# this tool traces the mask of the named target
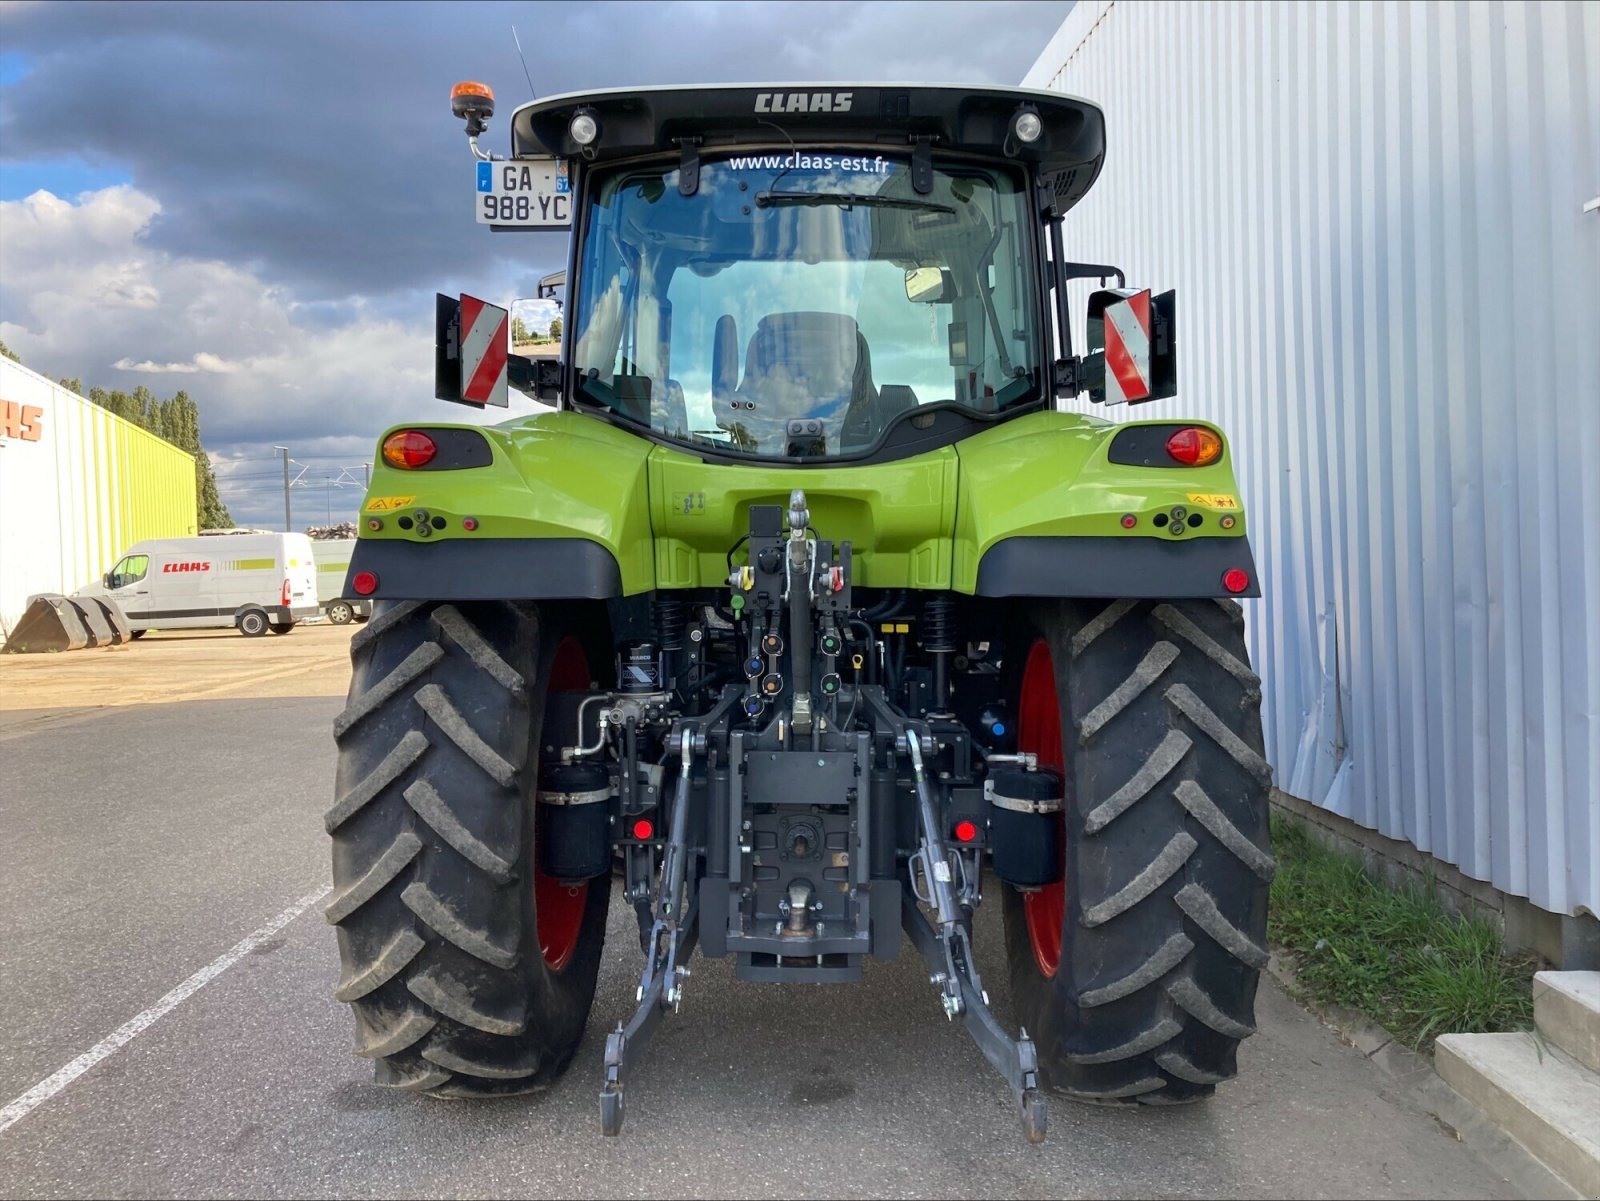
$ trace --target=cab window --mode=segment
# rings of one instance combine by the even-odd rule
[[[144,580],[148,570],[149,559],[147,555],[129,555],[120,560],[111,573],[109,585],[113,589],[123,587]]]

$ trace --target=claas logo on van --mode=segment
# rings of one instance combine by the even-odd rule
[[[204,572],[211,569],[210,562],[196,562],[168,563],[162,566],[162,573]]]

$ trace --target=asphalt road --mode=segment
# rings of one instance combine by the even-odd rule
[[[1040,1148],[1024,1144],[1005,1090],[958,1027],[946,1023],[915,952],[870,969],[863,986],[796,991],[735,982],[727,965],[697,960],[681,1015],[668,1018],[630,1087],[626,1132],[602,1141],[595,1118],[603,1030],[629,1011],[640,962],[631,914],[615,909],[593,1022],[570,1073],[549,1094],[496,1103],[435,1101],[372,1087],[369,1065],[351,1056],[351,1022],[330,994],[338,973],[335,940],[315,904],[0,1134],[0,1196],[916,1196],[1500,1197],[1514,1189],[1360,1055],[1266,981],[1258,1007],[1259,1032],[1241,1051],[1242,1077],[1204,1106],[1127,1111],[1052,1103],[1050,1140]],[[321,816],[331,797],[334,697],[205,700],[61,714],[0,732],[0,1108],[25,1094],[329,879]],[[979,923],[980,957],[993,993],[1004,994],[994,906]]]

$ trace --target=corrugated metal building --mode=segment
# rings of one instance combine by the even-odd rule
[[[1122,265],[1132,283],[1178,288],[1179,397],[1115,416],[1199,416],[1220,421],[1232,437],[1266,596],[1249,608],[1252,656],[1264,676],[1267,737],[1279,788],[1415,847],[1556,914],[1600,913],[1600,204],[1600,6],[1592,3],[1151,3],[1140,0],[1080,0],[1024,82],[1093,99],[1105,110],[1109,148],[1101,181],[1064,224],[1069,258]]]
[[[196,476],[193,456],[15,362],[0,358],[0,640],[21,616],[30,594],[73,591],[103,575],[127,546],[142,539],[196,534]]]

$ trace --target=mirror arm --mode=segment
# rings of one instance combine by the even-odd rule
[[[562,369],[560,362],[512,353],[507,355],[507,380],[508,386],[540,401],[558,401],[560,396]]]
[[[1051,205],[1044,209],[1043,214],[1048,231],[1056,306],[1057,328],[1061,357],[1053,363],[1053,384],[1056,397],[1074,397],[1083,390],[1080,380],[1080,361],[1072,352],[1070,321],[1066,285],[1068,278],[1064,256],[1060,211]]]
[[[1125,275],[1121,269],[1112,265],[1085,263],[1062,263],[1066,279],[1098,278],[1103,288],[1106,278],[1114,274],[1117,278],[1119,288],[1126,288]]]
[[[1103,287],[1106,278],[1115,274],[1119,287],[1126,288],[1125,272],[1113,265],[1069,262],[1065,260],[1061,224],[1064,213],[1055,205],[1053,191],[1041,181],[1037,186],[1041,215],[1047,227],[1055,296],[1058,337],[1062,357],[1053,363],[1053,384],[1057,396],[1076,396],[1088,387],[1089,378],[1098,367],[1098,353],[1082,359],[1072,354],[1069,312],[1066,289],[1067,282],[1074,279],[1099,278]]]

